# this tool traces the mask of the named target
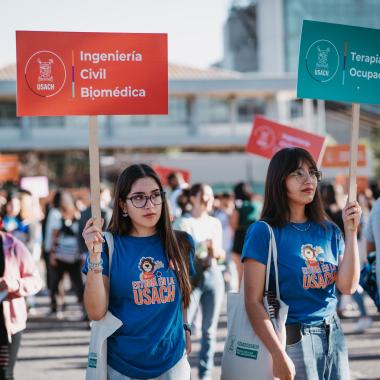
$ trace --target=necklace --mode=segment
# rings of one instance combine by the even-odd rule
[[[311,226],[311,222],[308,222],[307,225],[304,226],[304,228],[300,228],[296,223],[290,222],[290,226],[294,228],[296,230],[301,232],[305,232],[309,230]]]

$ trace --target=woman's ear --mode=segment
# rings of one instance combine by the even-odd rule
[[[189,197],[189,200],[192,205],[194,205],[196,200],[196,196],[193,195]]]
[[[120,208],[121,208],[122,212],[126,211],[127,207],[127,201],[124,201],[122,200],[120,198],[118,203]]]
[[[211,196],[207,194],[203,194],[202,199],[202,200],[204,203],[208,203],[212,198]]]

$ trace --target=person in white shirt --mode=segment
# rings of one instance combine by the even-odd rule
[[[224,281],[221,269],[218,265],[217,260],[224,259],[225,255],[222,245],[222,226],[220,221],[216,218],[209,215],[212,209],[214,199],[211,187],[205,184],[198,183],[193,185],[190,190],[190,199],[192,206],[191,217],[182,219],[179,228],[192,236],[195,246],[195,267],[197,274],[192,279],[193,289],[191,295],[191,300],[188,312],[188,321],[192,323],[200,305],[202,313],[202,331],[201,346],[199,368],[199,378],[202,380],[211,379],[214,357],[216,338],[217,326],[224,295]]]
[[[368,221],[364,231],[365,238],[367,239],[367,253],[374,251],[376,251],[376,268],[377,288],[380,293],[380,198],[378,198],[370,212],[368,217]]]
[[[188,188],[190,186],[185,181],[183,177],[182,173],[177,172],[173,172],[168,175],[167,179],[171,190],[170,199],[169,197],[170,204],[170,208],[172,216],[174,220],[182,215],[182,211],[177,202],[178,197],[180,196],[183,190]]]

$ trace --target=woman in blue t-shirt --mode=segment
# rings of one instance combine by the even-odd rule
[[[131,166],[122,172],[116,184],[113,213],[108,229],[114,236],[114,248],[110,273],[107,247],[105,242],[101,254],[95,253],[93,248],[95,243],[104,242],[100,228],[95,227],[93,218],[88,221],[82,235],[90,252],[83,271],[87,274],[84,301],[90,320],[99,320],[106,314],[107,308],[124,323],[108,340],[108,354],[107,359],[109,379],[154,379],[165,380],[190,379],[190,368],[186,354],[190,352],[190,329],[187,323],[186,310],[190,301],[191,286],[189,280],[189,273],[192,269],[193,244],[190,235],[183,233],[176,233],[172,230],[167,203],[159,177],[149,166],[141,164]]]
[[[272,355],[274,377],[284,380],[300,379],[315,380],[349,379],[348,355],[339,319],[336,314],[336,305],[335,286],[344,294],[352,294],[357,289],[359,274],[359,261],[357,241],[357,230],[361,213],[360,205],[356,202],[348,202],[343,211],[345,242],[338,227],[329,220],[323,209],[317,185],[321,177],[314,160],[308,152],[300,148],[285,148],[276,153],[270,162],[266,179],[264,204],[261,219],[272,225],[278,250],[279,277],[281,298],[290,307],[286,323],[287,337],[286,350],[282,347],[262,303],[269,244],[269,233],[267,225],[261,222],[254,223],[247,232],[242,258],[244,265],[244,278],[246,310],[252,325],[258,335]]]

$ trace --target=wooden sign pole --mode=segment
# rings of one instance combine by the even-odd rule
[[[89,151],[90,173],[90,180],[91,202],[91,209],[92,217],[96,218],[94,223],[97,227],[101,228],[101,222],[100,199],[100,185],[99,162],[99,131],[98,127],[97,116],[89,116]],[[100,253],[102,249],[102,245],[97,243],[94,247],[94,250],[96,253]]]
[[[351,136],[350,155],[349,178],[348,199],[349,203],[355,201],[357,197],[357,185],[356,181],[357,173],[357,165],[358,143],[359,132],[360,118],[360,104],[354,103],[352,106],[353,123],[352,125]],[[353,229],[354,225],[352,223],[351,228]]]

